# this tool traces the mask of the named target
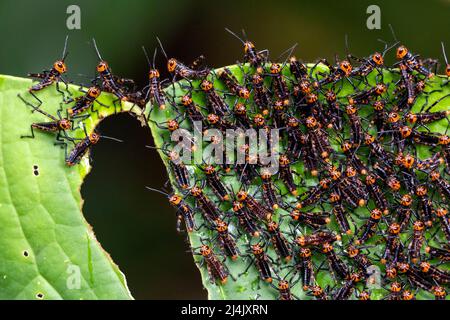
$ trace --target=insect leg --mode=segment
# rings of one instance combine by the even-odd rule
[[[31,133],[31,135],[21,135],[21,138],[33,138],[33,139],[35,138],[33,125],[30,125]]]

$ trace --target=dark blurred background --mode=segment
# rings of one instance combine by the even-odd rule
[[[188,1],[122,0],[96,1],[0,0],[0,73],[21,76],[48,68],[61,54],[65,35],[69,34],[69,55],[67,59],[70,78],[77,82],[87,82],[94,74],[96,58],[90,39],[95,37],[104,59],[108,61],[116,74],[135,79],[145,86],[147,65],[141,49],[144,44],[151,53],[156,45],[155,35],[161,39],[167,52],[185,62],[190,62],[201,54],[205,55],[210,66],[216,67],[231,64],[242,57],[241,44],[223,30],[225,26],[237,32],[243,28],[258,48],[268,48],[274,58],[296,42],[300,45],[295,54],[307,62],[322,57],[333,60],[335,52],[343,56],[345,52],[344,35],[348,33],[350,50],[355,56],[366,56],[374,50],[382,50],[383,46],[377,39],[393,40],[387,24],[392,24],[399,39],[413,51],[425,56],[442,59],[440,41],[445,41],[450,55],[450,0],[408,1],[226,1],[217,2],[200,0]],[[94,167],[82,188],[85,217],[93,227],[99,241],[125,274],[132,293],[136,299],[206,298],[206,291],[202,289],[199,275],[183,237],[175,232],[175,213],[162,195],[146,191],[145,185],[160,189],[167,179],[165,171],[157,154],[144,146],[153,143],[148,130],[128,115],[119,115],[102,121],[100,130],[103,134],[123,139],[124,143],[102,141],[93,150]],[[381,7],[381,30],[368,30],[366,8],[373,3]],[[66,29],[67,6],[77,4],[81,10],[81,30]],[[160,54],[156,62],[165,71],[165,58]]]

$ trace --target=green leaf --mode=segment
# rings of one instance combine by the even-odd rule
[[[278,299],[278,290],[261,280],[255,266],[251,266],[246,274],[242,274],[251,262],[250,255],[246,257],[239,257],[237,262],[227,258],[225,264],[235,279],[230,278],[225,285],[210,282],[206,267],[201,265],[202,257],[196,254],[194,259],[201,273],[203,285],[208,291],[210,299]],[[165,125],[167,121],[176,118],[180,121],[179,114],[184,112],[179,99],[184,95],[190,93],[195,103],[204,108],[201,112],[206,116],[206,99],[204,94],[199,88],[199,81],[181,81],[165,89],[166,95],[177,104],[178,113],[170,106],[164,110],[160,110],[155,106],[152,110],[149,123],[156,146],[162,148],[164,144],[170,141],[170,132],[160,127]],[[425,91],[428,95],[428,105],[445,96],[450,94],[450,88],[447,77],[437,76],[428,81]],[[215,233],[202,228],[189,234],[190,243],[192,248],[198,248],[201,244],[201,239],[212,239]],[[292,166],[293,170],[298,173],[307,185],[316,185],[319,180],[304,172],[303,163],[297,163]],[[384,83],[388,84],[388,91],[390,95],[395,87],[394,83],[400,78],[398,72],[383,71],[383,77]],[[318,282],[323,288],[332,287],[336,284],[329,272],[320,271],[317,277]],[[358,227],[362,226],[370,214],[366,208],[357,208],[352,216]],[[231,212],[231,205],[221,201],[214,195],[210,188],[206,187],[206,196],[212,200],[223,212]],[[205,175],[195,165],[187,165],[192,181],[201,181],[205,179]],[[237,193],[240,187],[239,180],[235,173],[232,177],[228,176],[221,181]],[[430,130],[446,134],[448,123],[447,118],[429,125]],[[336,88],[343,86],[337,97],[345,97],[355,91],[348,81],[337,83]],[[241,83],[243,83],[243,73],[248,71],[248,67],[229,66],[228,67]],[[313,299],[304,292],[299,281],[292,290],[293,295],[301,299]],[[280,228],[289,241],[293,242],[289,227],[289,217],[284,217]],[[375,246],[370,249],[370,257],[382,254],[381,246],[374,245],[379,238],[374,237],[367,243]],[[249,237],[241,236],[237,242],[241,253],[248,252]],[[449,110],[450,97],[446,97],[430,111]],[[418,113],[427,100],[423,93],[417,99],[411,110]],[[429,148],[419,145],[417,157],[424,160],[431,155]],[[228,91],[222,82],[211,75],[209,79],[214,82],[214,88],[219,91],[224,92]],[[336,134],[331,130],[327,130],[333,147],[337,152],[341,152],[340,147],[336,140]],[[380,299],[388,293],[385,289],[380,288],[372,290],[372,299]],[[280,216],[287,216],[288,212],[282,209],[276,209],[273,220],[280,221]],[[173,189],[181,195],[182,191],[178,188],[172,172],[168,170],[169,175]],[[282,195],[289,193],[283,183],[275,181]],[[201,212],[197,209],[196,216],[196,223],[201,226],[204,222]],[[328,72],[327,67],[318,64],[314,74]],[[371,107],[366,107],[358,113],[363,116],[370,115],[373,111]],[[315,266],[325,263],[324,258],[316,255],[313,259]],[[420,299],[429,299],[434,297],[421,290],[417,296]],[[369,85],[375,85],[377,72],[373,72],[368,78]],[[233,218],[230,222],[232,233],[236,234],[237,221]],[[283,196],[283,201],[295,203],[296,199],[292,195]],[[168,168],[168,157],[159,149],[160,156]],[[185,119],[180,127],[192,130],[192,126]],[[333,216],[330,229],[340,232]],[[235,105],[235,97],[229,97],[225,99],[230,106]],[[349,242],[350,236],[343,235],[340,244],[345,244]],[[289,80],[292,76],[286,67],[282,72]],[[274,259],[278,259],[273,249],[269,249],[269,255]],[[250,193],[256,191],[261,185],[250,186]],[[289,272],[283,270],[278,273],[281,279]],[[220,253],[219,245],[213,245],[215,254]],[[355,83],[361,90],[366,86],[362,83]],[[253,102],[251,98],[247,109],[251,110]],[[193,208],[197,208],[192,200],[187,200]],[[445,239],[439,230],[438,239]],[[331,211],[332,207],[328,205],[323,208]],[[376,264],[383,271],[384,265],[378,264]],[[324,97],[320,95],[319,99],[324,101]],[[366,129],[368,124],[363,124]],[[356,213],[360,218],[356,218]]]
[[[100,246],[81,212],[82,200],[79,191],[83,180],[90,169],[88,157],[83,158],[81,164],[74,167],[67,167],[64,162],[64,150],[54,145],[55,135],[36,131],[36,139],[19,138],[23,135],[27,135],[33,122],[46,121],[45,117],[26,106],[16,97],[19,92],[27,101],[38,103],[27,91],[31,84],[30,80],[4,76],[0,76],[0,200],[0,298],[40,299],[127,299],[131,298],[123,275]],[[226,264],[232,276],[225,285],[211,284],[205,266],[200,267],[201,257],[194,255],[194,259],[200,269],[203,284],[208,291],[210,299],[274,299],[278,297],[278,291],[266,283],[261,282],[253,265],[246,274],[242,274],[251,261],[246,257],[241,257],[236,261],[227,260]],[[165,110],[152,109],[149,123],[156,146],[161,148],[170,138],[170,133],[156,125],[175,118],[179,113],[169,104]],[[75,121],[78,127],[85,126],[89,134],[101,119],[115,113],[112,95],[102,94],[100,101],[108,107],[95,104],[100,116],[90,112],[91,117],[83,121]],[[63,99],[53,86],[37,94],[43,102],[42,108],[54,116]],[[450,93],[450,85],[442,85],[446,80],[440,76],[428,82],[427,92],[432,92],[429,97],[429,104]],[[199,248],[201,238],[210,239],[215,233],[203,228],[188,235],[192,248]],[[189,90],[186,82],[181,81],[165,89],[167,96],[174,96],[176,101]],[[81,289],[69,289],[68,284],[74,266],[80,267]],[[304,172],[302,164],[295,164],[293,168],[309,185],[317,184],[317,179]],[[324,287],[333,284],[332,278],[328,272],[320,272],[316,280]],[[206,194],[224,211],[231,211],[230,203],[221,203],[207,187]],[[238,177],[228,176],[222,181],[235,190],[239,189]],[[192,93],[195,102],[201,106],[205,106],[205,98],[199,89]],[[188,166],[191,175],[198,180],[204,179],[204,175],[195,165]],[[127,103],[117,104],[117,111],[127,111],[139,114],[138,110]],[[445,132],[447,125],[446,119],[429,126],[434,131]],[[311,299],[303,291],[300,285],[296,285],[291,292],[301,299]],[[244,236],[238,240],[240,251],[245,254],[249,239]],[[348,83],[344,83],[339,96],[344,96],[354,91]],[[398,75],[384,72],[384,81],[396,82]],[[448,100],[444,99],[432,111],[448,109]],[[229,66],[233,73],[242,81],[242,70],[236,66]],[[289,218],[284,218],[280,229],[288,235]],[[421,147],[418,156],[422,159],[430,155],[428,148]],[[412,110],[417,111],[425,101],[425,97],[420,97]],[[280,216],[288,213],[278,208],[273,218],[280,222]],[[83,129],[79,128],[70,134],[76,137],[84,137]],[[355,212],[364,219],[368,214],[367,210],[359,208]],[[373,298],[381,298],[384,288],[373,292]],[[196,212],[196,225],[202,225],[201,213]],[[172,173],[168,171],[174,189],[179,192]],[[215,81],[216,90],[226,90],[222,83]],[[81,95],[76,86],[69,88],[73,95]],[[168,166],[167,157],[159,150],[162,160]],[[431,295],[421,292],[418,297],[429,299]],[[282,201],[296,201],[292,196],[285,196]],[[323,258],[314,258],[315,265],[321,265]],[[284,192],[286,187],[277,181],[277,186]],[[231,106],[236,101],[230,97],[226,99]],[[182,127],[189,129],[189,122],[184,120]],[[269,248],[269,255],[276,259],[275,253]],[[368,80],[372,85],[375,81],[373,74]],[[320,65],[318,71],[327,72],[326,68]],[[198,88],[198,81],[192,81],[193,88]],[[38,167],[39,175],[34,174],[34,165]],[[282,278],[288,271],[281,270],[279,274]],[[372,110],[361,110],[361,114],[368,114]],[[236,221],[232,220],[231,227],[236,229]],[[349,237],[344,236],[341,242],[346,243]],[[337,230],[334,220],[330,228]],[[255,185],[250,191],[255,191],[259,186]],[[290,73],[285,70],[285,76],[290,77]],[[363,222],[359,220],[356,224],[360,226]],[[372,254],[381,253],[375,249]],[[187,199],[193,207],[192,199]],[[338,150],[336,142],[333,147]]]
[[[125,278],[106,252],[102,249],[89,225],[84,218],[81,211],[83,203],[80,193],[80,188],[84,178],[90,169],[88,159],[84,158],[80,165],[73,167],[66,167],[64,150],[54,144],[56,135],[35,130],[36,138],[21,138],[21,135],[30,135],[30,123],[48,121],[46,117],[25,105],[16,95],[21,94],[26,100],[36,105],[37,101],[27,92],[32,80],[0,75],[0,299],[132,299],[131,295],[127,288]],[[61,94],[52,86],[38,93],[38,97],[43,101],[42,109],[55,116],[62,100]],[[84,122],[89,133],[99,121],[95,113],[90,119]],[[114,113],[114,108],[100,107],[100,115],[104,117]],[[112,96],[102,95],[101,100],[104,104],[111,105]],[[71,91],[77,95],[83,94],[75,87],[71,87]],[[77,130],[77,136],[83,136],[83,130]]]

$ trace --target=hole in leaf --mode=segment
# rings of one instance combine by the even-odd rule
[[[183,252],[189,248],[182,237],[178,237],[174,226],[175,222],[173,209],[165,198],[156,193],[150,193],[141,186],[149,183],[156,187],[163,186],[166,181],[165,169],[157,152],[144,147],[146,145],[154,145],[147,128],[141,127],[138,121],[128,114],[120,114],[103,120],[98,130],[103,134],[129,141],[131,143],[112,143],[105,140],[99,142],[92,151],[94,165],[91,172],[87,177],[82,187],[82,194],[85,201],[84,213],[88,221],[95,226],[97,238],[106,247],[127,276],[127,283],[133,289],[135,298],[147,299],[168,298],[188,298],[205,299],[206,295],[197,269],[190,255]],[[152,263],[161,252],[170,252],[164,255],[164,262]],[[156,216],[145,214],[157,210],[166,213]],[[119,171],[117,164],[133,162],[133,166],[121,166]],[[125,233],[125,229],[131,237],[117,237],[117,234]],[[157,227],[154,232],[148,232],[148,225]],[[179,291],[180,286],[191,288],[186,292]],[[109,212],[109,217],[96,214],[100,212]],[[156,288],[149,290],[148,283],[153,283]],[[131,213],[123,220],[124,210]],[[148,243],[152,243],[152,250],[148,250]],[[123,250],[124,247],[136,250]],[[159,241],[163,238],[171,241]],[[166,282],[168,278],[172,279],[170,283]]]
[[[33,174],[36,176],[40,175],[39,174],[39,169],[38,165],[33,165]]]
[[[44,298],[44,294],[39,292],[36,294],[36,298],[39,299],[43,299]]]
[[[26,257],[30,256],[29,255],[29,252],[26,250],[23,251],[23,256]]]

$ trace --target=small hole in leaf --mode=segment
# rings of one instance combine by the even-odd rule
[[[23,251],[23,256],[26,257],[30,256],[29,255],[29,252],[26,250]]]
[[[39,169],[38,165],[33,165],[33,174],[36,176],[40,175],[39,174]]]
[[[43,299],[44,298],[44,294],[39,292],[39,293],[36,294],[36,298],[39,299]]]

